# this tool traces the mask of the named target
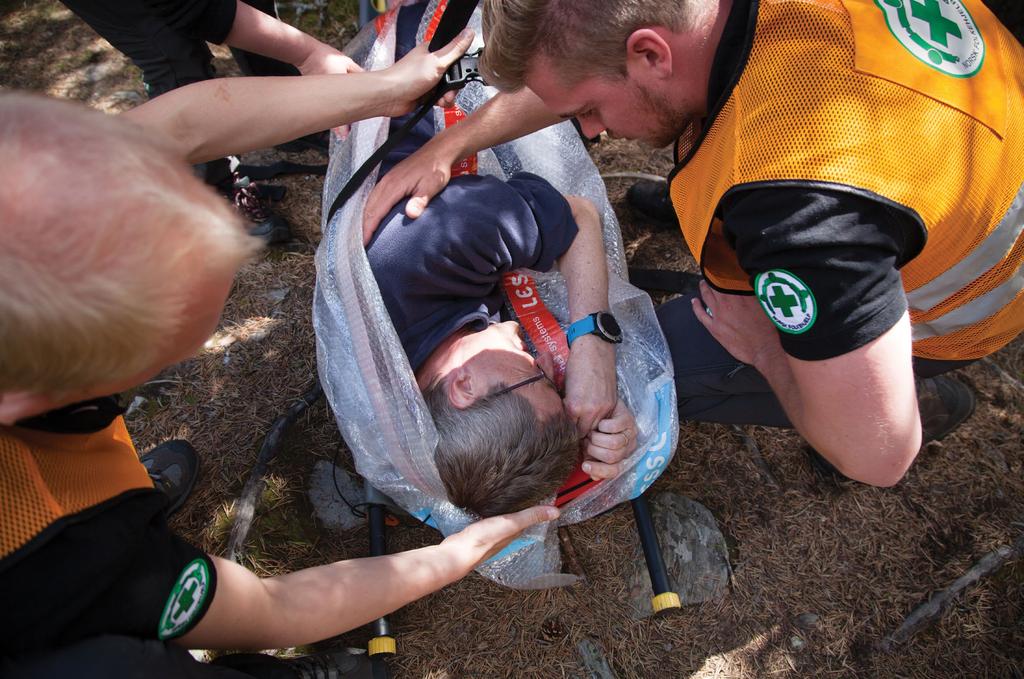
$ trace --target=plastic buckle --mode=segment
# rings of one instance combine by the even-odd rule
[[[446,71],[441,82],[440,94],[461,89],[470,82],[484,82],[479,70],[479,59],[483,49],[479,49],[472,52],[467,52]]]

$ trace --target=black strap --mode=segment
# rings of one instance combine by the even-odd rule
[[[435,90],[426,96],[418,111],[400,128],[391,134],[385,141],[354,173],[333,201],[328,211],[325,223],[329,223],[335,214],[359,188],[370,174],[387,155],[432,108],[437,100],[450,88],[443,77]],[[429,51],[434,52],[450,42],[466,27],[479,0],[449,0],[429,45]]]
[[[699,291],[698,283],[702,278],[699,274],[679,271],[628,267],[629,283],[646,291],[655,291],[685,294]]]
[[[50,433],[77,434],[96,433],[106,428],[119,416],[125,414],[125,408],[121,407],[117,396],[107,396],[67,405],[45,413],[20,420],[15,423],[16,426]]]
[[[433,104],[424,104],[404,125],[389,136],[385,141],[354,173],[333,201],[329,209],[325,223],[329,224],[334,215],[360,187],[368,176],[397,144],[406,136],[413,126],[421,120],[426,113],[432,109]]]

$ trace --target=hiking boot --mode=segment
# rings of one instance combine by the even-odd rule
[[[261,239],[267,244],[281,243],[290,240],[291,234],[288,222],[281,216],[275,213],[268,207],[267,202],[260,192],[258,185],[247,177],[240,176],[237,171],[232,173],[229,194],[239,212],[252,224],[249,230],[250,234]]]
[[[373,679],[372,661],[366,653],[355,649],[344,648],[339,650],[304,656],[285,660],[298,679]]]
[[[167,516],[169,517],[179,510],[191,493],[199,473],[199,457],[191,444],[183,440],[172,440],[160,444],[141,456],[140,461],[146,469],[156,488],[166,494],[168,498]]]
[[[937,376],[917,381],[917,392],[922,430],[922,444],[940,440],[950,433],[973,413],[976,403],[975,395],[966,385],[950,377]]]
[[[659,227],[663,229],[678,229],[678,219],[670,199],[668,186],[667,182],[646,180],[640,180],[631,186],[627,191],[627,201],[631,207]]]

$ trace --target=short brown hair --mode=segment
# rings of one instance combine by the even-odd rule
[[[188,313],[189,278],[197,271],[233,271],[260,246],[245,230],[227,203],[196,179],[182,158],[152,140],[136,125],[79,105],[21,93],[1,93],[0,98],[0,210],[5,240],[0,256],[0,390],[57,394],[126,379],[146,370]]]
[[[424,390],[423,394],[440,437],[434,458],[451,503],[482,517],[487,517],[517,511],[537,504],[552,496],[565,481],[577,460],[580,441],[575,425],[563,411],[541,423],[532,404],[520,394],[511,393],[481,398],[465,409],[457,409],[449,400],[445,379]]]
[[[570,85],[589,76],[625,76],[625,46],[627,38],[635,31],[643,27],[664,26],[676,32],[695,27],[715,0],[484,0],[483,27],[485,46],[480,69],[488,83],[505,90],[514,91],[521,89],[534,59],[541,54],[557,63],[559,73]]]

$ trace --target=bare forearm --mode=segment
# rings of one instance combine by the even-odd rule
[[[200,624],[179,641],[185,646],[210,648],[278,648],[310,643],[354,629],[453,582],[468,573],[472,565],[441,544],[386,556],[347,560],[262,580],[239,565],[222,559],[215,559],[219,583],[213,604]]]
[[[229,46],[270,57],[300,67],[316,50],[329,48],[311,36],[259,10],[239,1],[236,8],[235,20],[225,42]]]
[[[569,200],[578,229],[578,233],[571,246],[558,261],[558,266],[566,281],[570,317],[572,322],[594,312],[608,310],[608,271],[599,215],[593,205],[584,199],[570,195]]]
[[[307,134],[375,115],[395,99],[389,81],[381,74],[354,73],[343,75],[215,79],[192,84],[169,92],[121,115],[163,138],[191,164],[271,146]]]
[[[457,563],[448,550],[438,545],[387,556],[343,561],[274,578],[267,585],[281,620],[274,646],[291,646],[336,635],[367,623],[458,580],[469,572],[469,565]]]
[[[756,367],[768,381],[797,431],[819,452],[848,477],[873,485],[888,486],[899,480],[915,456],[920,444],[920,427],[912,372],[909,365],[909,331],[900,325],[878,340],[847,355],[819,362],[802,362],[785,355],[776,339],[773,348],[757,361]],[[904,361],[895,361],[883,354],[892,354],[892,344],[906,345]]]
[[[554,115],[532,91],[525,88],[515,93],[500,93],[491,99],[461,123],[445,130],[429,143],[443,147],[454,163],[480,150],[516,139],[559,122],[558,116]]]
[[[238,564],[221,558],[213,557],[218,584],[211,606],[197,626],[175,642],[193,648],[276,648],[314,642],[360,626],[461,578],[478,564],[496,553],[528,527],[558,518],[557,508],[537,506],[516,513],[483,519],[444,539],[441,544],[391,555],[338,562],[264,580]]]

